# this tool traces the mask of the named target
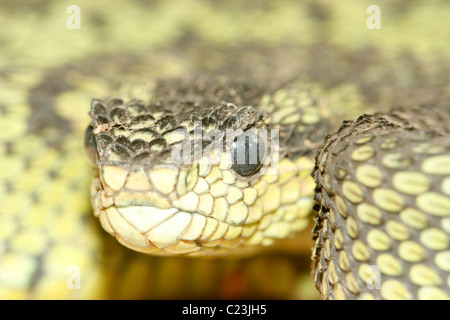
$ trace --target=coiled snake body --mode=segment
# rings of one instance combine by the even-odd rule
[[[309,267],[308,232],[313,227],[313,279],[323,298],[338,299],[367,298],[384,299],[448,299],[450,294],[450,202],[449,111],[447,97],[438,84],[407,98],[418,86],[403,86],[401,79],[385,86],[364,62],[353,75],[325,76],[321,61],[300,64],[297,57],[330,51],[328,58],[354,57],[333,47],[295,46],[281,49],[262,46],[228,47],[225,42],[214,47],[186,32],[175,44],[143,54],[101,54],[47,69],[24,66],[4,69],[0,81],[5,94],[0,102],[2,156],[0,220],[0,298],[89,298],[270,297],[295,298],[310,297],[302,287],[307,279],[298,275]],[[196,162],[174,162],[174,156],[186,149],[188,158],[208,149],[215,138],[221,141],[231,137],[222,154],[213,152],[211,158],[198,157]],[[380,109],[361,102],[360,96],[345,83],[357,83],[362,92],[385,99],[384,103],[395,105],[392,111],[358,115]],[[251,164],[233,162],[241,151],[248,161],[251,144],[268,149]],[[125,247],[105,235],[91,213],[91,206],[102,227]],[[251,136],[262,132],[278,134],[274,140]],[[390,71],[386,61],[374,59],[381,71]],[[192,256],[201,255],[213,258],[176,258],[171,255]],[[282,241],[303,231],[306,237]],[[94,164],[94,177],[89,189],[92,171],[87,158]],[[312,227],[311,210],[314,206],[316,218]],[[249,134],[247,142],[238,142],[244,134]],[[135,251],[168,257],[150,257]],[[92,16],[92,26],[99,22]],[[247,250],[251,256],[239,254]]]

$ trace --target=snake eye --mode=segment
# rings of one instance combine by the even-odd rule
[[[261,139],[257,130],[250,129],[246,131],[234,142],[231,153],[232,157],[232,169],[241,176],[247,177],[255,174],[261,169],[266,153],[266,145],[264,139]]]
[[[86,130],[85,135],[85,151],[91,163],[95,165],[97,161],[97,151],[96,144],[93,132],[93,128],[91,124]]]

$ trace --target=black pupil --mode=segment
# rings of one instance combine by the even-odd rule
[[[255,131],[251,131],[249,130],[242,135],[234,144],[232,151],[232,158],[233,162],[232,169],[238,174],[245,177],[250,176],[258,172],[262,165],[265,155],[265,147],[263,139],[258,139],[258,133]]]

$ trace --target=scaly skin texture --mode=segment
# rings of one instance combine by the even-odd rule
[[[450,69],[448,40],[450,27],[446,14],[450,5],[445,1],[425,2],[397,1],[393,3],[381,3],[382,30],[369,30],[366,25],[368,1],[347,1],[336,7],[331,1],[283,2],[264,1],[259,3],[204,1],[168,1],[120,3],[77,1],[82,13],[81,30],[70,30],[66,27],[67,5],[56,1],[37,4],[23,2],[3,1],[1,10],[0,103],[0,298],[10,298],[307,298],[316,297],[310,271],[311,226],[293,243],[280,243],[266,253],[240,259],[212,259],[208,260],[149,257],[126,249],[102,231],[93,215],[89,198],[89,186],[93,170],[84,154],[83,133],[90,120],[88,115],[91,98],[108,99],[117,95],[127,99],[142,95],[140,83],[151,78],[171,78],[199,72],[230,77],[242,77],[248,82],[278,83],[296,78],[311,87],[324,116],[331,119],[330,133],[345,119],[355,119],[364,112],[385,111],[400,105],[429,105],[447,99]],[[448,290],[448,277],[439,272],[442,290]],[[410,297],[420,297],[420,291],[409,289]],[[445,221],[440,230],[448,237]],[[348,296],[348,288],[336,292]],[[326,282],[324,296],[329,296]]]
[[[316,248],[313,254],[315,281],[324,298],[333,299],[449,299],[449,270],[448,260],[450,203],[448,194],[450,135],[437,132],[427,126],[427,118],[448,112],[435,103],[434,108],[429,108],[420,122],[421,114],[416,112],[415,126],[403,121],[401,116],[362,116],[353,123],[345,123],[335,135],[328,137],[324,148],[318,153],[315,180],[317,184],[316,200],[319,204],[314,236],[316,240]]]

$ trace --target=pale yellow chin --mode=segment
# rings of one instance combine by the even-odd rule
[[[129,206],[121,208],[111,207],[100,211],[99,218],[104,229],[119,240],[123,245],[140,252],[152,254],[194,254],[198,255],[205,254],[224,253],[245,243],[251,244],[251,238],[257,226],[234,226],[200,214],[181,211],[175,208],[169,209],[158,209],[153,207],[135,206]]]
[[[99,218],[104,229],[120,241],[124,245],[134,250],[146,253],[155,253],[181,254],[192,253],[200,249],[194,241],[196,238],[189,235],[193,232],[189,230],[196,225],[191,223],[195,216],[189,213],[179,211],[175,208],[169,209],[158,209],[153,207],[137,206],[130,206],[121,208],[111,207],[100,213]]]

